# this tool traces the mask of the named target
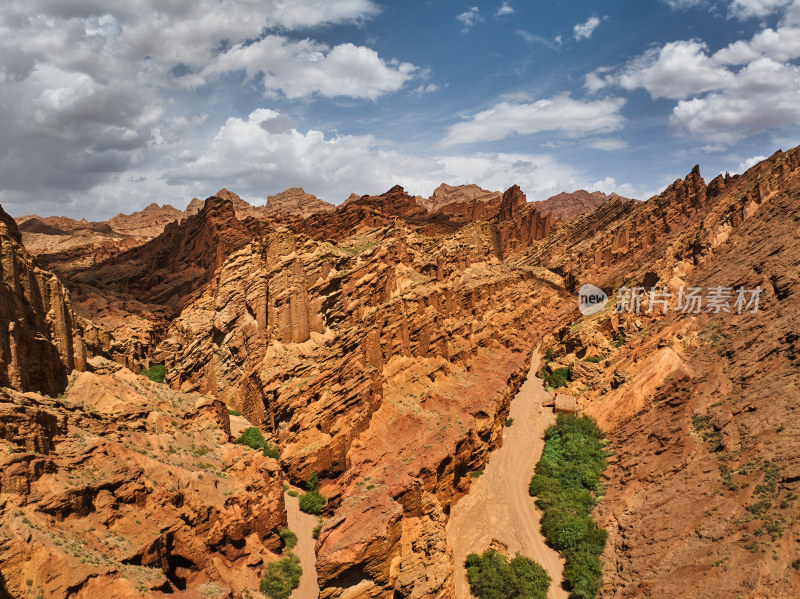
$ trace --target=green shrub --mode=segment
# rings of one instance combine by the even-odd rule
[[[598,486],[599,479],[606,466],[606,455],[603,449],[603,433],[589,416],[579,417],[562,413],[558,415],[556,423],[545,431],[545,447],[529,487],[530,495],[537,497],[536,505],[542,510],[541,528],[548,543],[565,556],[564,579],[573,597],[594,598],[602,585],[600,556],[606,543],[607,531],[598,528],[590,516],[596,501],[594,494]]]
[[[469,476],[472,478],[478,478],[484,474],[485,473],[481,470],[470,471]]]
[[[152,381],[159,383],[163,383],[166,375],[166,367],[162,364],[156,364],[150,366],[150,368],[142,370],[140,374],[148,378]]]
[[[287,494],[292,497],[297,497],[299,496],[299,492],[295,490],[289,490],[288,489]]]
[[[604,356],[600,355],[602,356],[591,356],[585,357],[582,361],[584,362],[597,363],[601,362],[604,358]]]
[[[512,417],[508,417],[505,422],[505,426],[508,427],[512,426],[514,422],[514,420]]]
[[[293,590],[299,586],[299,581],[302,574],[302,569],[299,558],[291,552],[287,556],[279,560],[271,562],[267,565],[267,569],[260,583],[260,591],[272,599],[288,599],[292,593]]]
[[[237,410],[231,409],[229,407],[228,411],[229,415],[234,416],[241,416],[242,412]]]
[[[473,554],[468,555],[465,562],[468,579],[472,593],[480,599],[546,599],[551,580],[544,568],[535,562],[519,554],[509,562],[507,557],[493,550],[488,550],[481,555]]]
[[[305,513],[316,515],[320,515],[327,499],[319,492],[319,479],[316,472],[312,472],[306,484],[307,492],[300,496],[299,503],[299,509]]]
[[[326,501],[325,497],[319,493],[320,492],[316,490],[302,494],[299,499],[299,507],[302,512],[314,515],[319,515],[321,513]]]
[[[312,531],[312,536],[314,539],[318,539],[320,535],[322,527],[323,527],[324,523],[322,519],[323,518],[318,518],[318,522],[317,524]]]
[[[554,389],[566,386],[569,376],[569,369],[566,367],[556,368],[552,373],[548,373],[543,367],[542,375],[545,385],[548,389]]]
[[[279,534],[285,545],[289,549],[293,549],[297,545],[298,539],[296,534],[292,531],[287,528],[283,528],[279,530]]]
[[[279,452],[277,448],[270,446],[259,429],[255,427],[249,427],[243,431],[241,435],[236,440],[237,443],[246,445],[254,449],[262,449],[264,455],[275,459],[279,459]]]

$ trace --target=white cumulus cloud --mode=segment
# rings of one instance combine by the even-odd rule
[[[589,39],[597,28],[601,23],[601,20],[596,16],[591,16],[588,20],[582,23],[576,24],[573,28],[574,35],[576,40]]]
[[[792,62],[800,57],[800,24],[794,11],[800,7],[800,0],[789,3],[743,0],[733,3],[738,9],[758,17],[783,8],[784,12],[776,28],[763,28],[747,40],[738,40],[712,54],[705,42],[698,40],[675,41],[650,50],[619,68],[602,68],[586,75],[585,86],[592,93],[609,86],[618,86],[628,90],[643,88],[654,98],[665,98],[677,101],[670,116],[670,123],[677,134],[709,142],[706,148],[723,149],[749,136],[791,125],[800,125],[800,68]]]
[[[463,26],[463,31],[466,32],[477,24],[483,20],[478,7],[474,6],[456,16],[456,20],[460,22]]]
[[[485,152],[457,154],[447,152],[423,154],[405,151],[371,135],[328,135],[318,130],[299,130],[287,114],[268,108],[258,108],[244,118],[230,117],[201,145],[190,139],[161,149],[144,161],[86,191],[72,192],[64,190],[59,212],[84,216],[90,203],[95,219],[140,208],[154,201],[184,207],[192,196],[203,198],[226,186],[254,204],[262,204],[267,196],[290,187],[299,186],[325,200],[340,204],[350,193],[378,195],[398,183],[410,193],[428,197],[441,182],[456,184],[476,183],[486,189],[503,190],[518,183],[530,200],[542,200],[563,191],[587,188],[622,192],[627,186],[607,181],[599,187],[577,168],[544,154]],[[20,213],[41,212],[46,203],[38,204],[7,191],[0,193],[0,201]]]
[[[574,100],[567,93],[550,98],[527,103],[521,102],[504,101],[474,115],[468,120],[451,126],[439,144],[446,147],[461,144],[499,140],[514,134],[525,135],[547,131],[560,132],[572,137],[581,137],[589,134],[615,131],[622,128],[625,118],[619,113],[626,101],[621,98],[607,98],[602,100],[586,101]]]
[[[513,14],[515,12],[513,8],[508,1],[504,0],[501,5],[496,12],[494,16],[503,16]]]
[[[246,72],[248,80],[259,78],[267,95],[281,90],[290,100],[316,94],[329,97],[339,96],[360,97],[374,99],[380,95],[400,89],[413,75],[417,67],[408,63],[386,62],[373,49],[348,43],[332,47],[312,40],[291,41],[282,36],[269,35],[254,43],[237,45],[219,55],[197,75],[188,75],[182,79],[187,86],[199,86],[218,75],[239,71]]]
[[[735,172],[738,173],[743,173],[753,166],[766,159],[767,157],[762,155],[758,155],[746,159],[739,164]]]
[[[732,15],[739,18],[750,18],[754,17],[761,18],[773,13],[792,3],[794,0],[732,0],[730,10]]]
[[[362,20],[380,12],[373,0],[191,0],[5,0],[0,8],[0,107],[0,176],[6,196],[62,198],[65,192],[90,190],[128,170],[146,165],[156,148],[174,145],[206,126],[207,119],[197,107],[197,98],[184,90],[202,86],[220,75],[240,72],[262,83],[265,94],[282,94],[291,99],[320,95],[373,99],[401,88],[417,71],[413,65],[381,57],[371,48],[349,44],[330,46],[307,39],[294,41],[288,35],[297,28],[310,37],[312,28]]]

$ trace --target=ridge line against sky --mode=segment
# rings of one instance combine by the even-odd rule
[[[800,0],[661,0],[650,3],[566,1],[545,4],[513,1],[384,3],[376,0],[206,0],[163,2],[156,0],[7,0],[0,10],[0,202],[10,214],[60,214],[97,219],[159,203],[184,207],[193,196],[204,198],[225,186],[255,204],[288,187],[301,187],[327,201],[341,203],[350,193],[375,194],[401,183],[410,193],[428,196],[439,183],[473,183],[500,191],[517,182],[533,201],[580,187],[647,199],[699,162],[707,179],[723,171],[740,172],[776,150],[800,144]]]

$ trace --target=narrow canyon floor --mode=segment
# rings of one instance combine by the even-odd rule
[[[495,541],[507,547],[508,554],[513,556],[517,552],[538,562],[546,569],[552,580],[548,598],[553,599],[565,599],[569,594],[561,588],[563,560],[556,551],[547,546],[540,529],[540,514],[528,492],[528,486],[536,464],[541,456],[544,444],[544,430],[556,420],[551,409],[542,407],[542,403],[549,398],[542,381],[535,376],[540,364],[540,355],[534,354],[528,376],[511,404],[510,413],[513,424],[505,429],[502,446],[492,454],[482,475],[472,483],[469,493],[452,506],[447,529],[448,544],[453,548],[456,572],[455,581],[457,599],[469,599],[473,596],[469,591],[464,560],[469,553],[482,553]]]

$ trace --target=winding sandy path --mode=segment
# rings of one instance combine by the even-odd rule
[[[319,589],[316,570],[315,541],[312,536],[313,530],[317,523],[317,517],[299,511],[299,499],[285,494],[285,501],[288,524],[288,528],[298,536],[298,545],[292,550],[300,559],[303,571],[298,588],[293,591],[290,599],[319,599]]]
[[[473,595],[469,592],[464,561],[469,552],[481,553],[486,550],[494,538],[506,544],[511,556],[518,552],[540,563],[549,573],[553,581],[548,595],[549,599],[567,599],[568,593],[561,588],[563,560],[556,551],[547,546],[540,531],[540,514],[528,492],[529,482],[544,447],[543,432],[555,419],[551,409],[541,407],[542,402],[550,397],[535,374],[539,366],[539,356],[535,355],[525,382],[511,403],[510,416],[513,420],[513,425],[504,429],[504,441],[501,448],[492,453],[482,476],[472,482],[470,492],[453,506],[447,528],[448,544],[454,549],[456,593],[457,599],[469,599]]]

